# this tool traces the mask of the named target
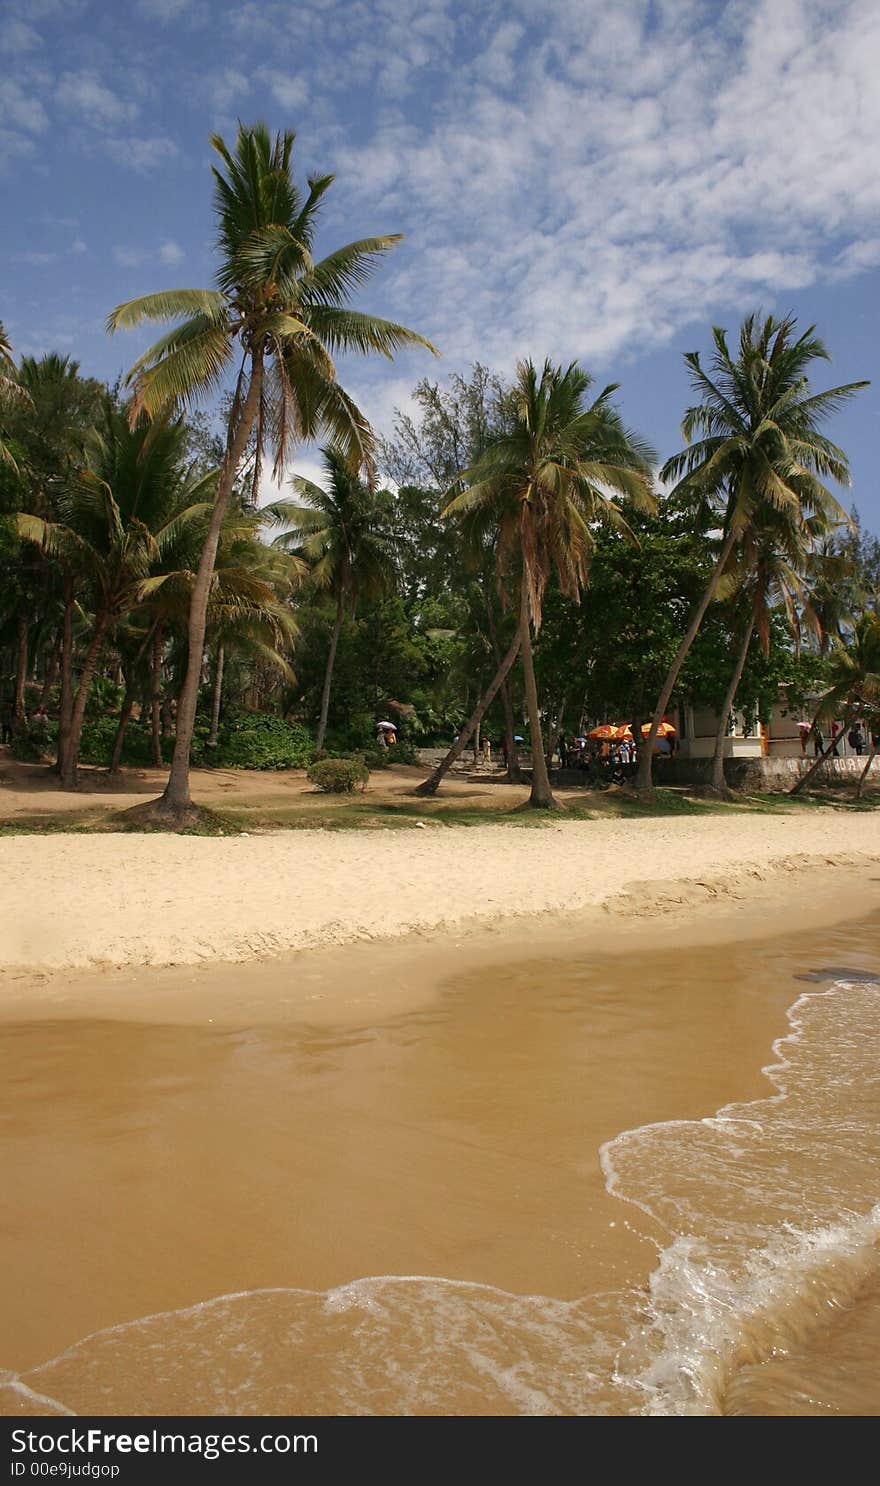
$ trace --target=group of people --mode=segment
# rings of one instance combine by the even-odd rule
[[[870,744],[876,750],[880,750],[880,732],[868,732],[867,727],[863,730],[862,723],[856,719],[844,736],[842,724],[838,721],[831,722],[831,756],[836,758],[841,756],[841,747],[845,754],[847,745],[857,757],[861,757]],[[812,740],[815,756],[819,757],[826,749],[826,741],[818,722],[798,724],[802,751],[805,755],[809,744]]]

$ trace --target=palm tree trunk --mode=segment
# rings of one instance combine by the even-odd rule
[[[83,664],[78,687],[72,709],[69,745],[64,763],[61,782],[64,790],[75,790],[77,786],[77,772],[80,743],[85,709],[100,650],[108,625],[108,617],[100,614],[96,621]]]
[[[218,647],[213,690],[211,726],[207,743],[207,748],[216,749],[218,742],[219,726],[222,695],[222,688],[225,654],[224,647],[221,643]]]
[[[188,655],[186,672],[178,703],[175,746],[169,777],[161,803],[171,813],[179,816],[192,808],[190,789],[190,757],[201,678],[208,604],[221,528],[230,502],[235,480],[258,410],[262,377],[262,356],[258,349],[253,352],[250,382],[235,432],[230,429],[215,502],[193,587],[188,624]]]
[[[519,653],[521,641],[517,631],[494,677],[486,691],[479,699],[473,711],[450,749],[430,777],[417,787],[416,793],[423,796],[433,796],[447,772],[462,754],[483,716],[507,677]]]
[[[162,765],[161,700],[161,669],[163,645],[163,628],[160,624],[156,629],[152,643],[151,676],[151,706],[150,710],[151,726],[151,754],[153,766],[159,769]]]
[[[65,574],[64,583],[64,609],[62,639],[60,703],[58,745],[55,769],[63,779],[67,763],[70,745],[71,719],[73,700],[73,616],[75,601],[72,578]]]
[[[59,646],[56,634],[51,646],[45,669],[44,679],[39,701],[39,708],[47,707],[50,692],[58,677],[59,665]]]
[[[110,775],[120,772],[122,755],[126,733],[132,715],[136,694],[136,685],[130,681],[127,685],[111,755],[109,770]]]
[[[509,674],[502,683],[500,689],[504,717],[505,743],[507,758],[506,778],[509,783],[521,783],[521,773],[515,736],[515,728]],[[489,632],[496,668],[501,666],[502,660],[494,609],[490,594],[484,593]]]
[[[501,689],[502,705],[504,714],[505,742],[507,753],[507,761],[506,780],[511,783],[522,783],[522,777],[519,759],[518,746],[515,740],[515,723],[510,685],[508,676],[502,684]]]
[[[16,675],[14,699],[14,712],[13,727],[15,732],[21,731],[25,723],[25,685],[27,677],[28,637],[28,618],[26,614],[20,614],[17,622],[16,639]]]
[[[753,613],[746,627],[734,670],[724,701],[716,737],[712,765],[711,788],[721,794],[725,787],[724,764],[724,749],[727,733],[728,722],[742,677],[755,625]]]
[[[683,664],[692,646],[734,545],[736,533],[732,530],[727,534],[707,586],[695,610],[688,628],[678,648],[660,694],[652,720],[650,732],[642,742],[638,742],[638,767],[634,784],[637,789],[650,788],[652,784],[653,745]]]
[[[876,753],[876,749],[872,743],[869,749],[867,761],[860,776],[857,789],[857,799],[862,799],[864,789],[871,765]]]
[[[799,793],[802,789],[817,772],[839,744],[840,734],[833,736],[821,754],[817,757],[807,773],[800,777],[788,792],[792,796]],[[842,726],[844,732],[849,725],[851,713],[847,711],[844,715]]]
[[[327,726],[332,679],[337,649],[343,621],[343,610],[342,593],[337,598],[336,616],[328,655],[323,686],[318,730],[316,738],[316,751],[320,752],[323,747]]]
[[[532,765],[532,779],[529,806],[542,809],[556,809],[560,808],[551,791],[544,748],[531,643],[531,619],[528,601],[528,586],[524,578],[521,587],[520,612],[520,637],[531,745]]]

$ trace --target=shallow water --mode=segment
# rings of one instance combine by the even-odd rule
[[[7,1096],[0,1134],[5,1216],[0,1239],[1,1411],[114,1413],[530,1413],[773,1414],[878,1413],[875,1360],[880,1346],[880,1080],[880,918],[791,940],[646,955],[571,955],[455,974],[431,1006],[368,1027],[312,1028],[283,1021],[224,1027],[46,1020],[0,1026],[0,1073]],[[242,969],[243,989],[261,968]]]

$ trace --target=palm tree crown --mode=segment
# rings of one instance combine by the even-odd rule
[[[530,360],[518,364],[513,396],[513,417],[510,427],[489,438],[484,452],[461,477],[462,490],[448,503],[444,514],[471,515],[498,527],[498,567],[508,572],[512,561],[520,564],[534,624],[540,625],[542,596],[551,572],[555,571],[563,593],[576,597],[586,580],[596,523],[604,522],[629,531],[615,497],[624,497],[643,510],[654,511],[649,475],[653,451],[626,428],[610,400],[618,384],[610,384],[588,405],[585,399],[593,379],[574,362],[564,370],[546,360],[540,374]]]
[[[136,361],[127,379],[135,385],[137,404],[153,414],[170,401],[188,401],[217,387],[238,359],[239,363],[233,413],[240,413],[249,370],[257,357],[262,374],[257,417],[257,460],[267,439],[274,449],[276,472],[284,466],[293,440],[328,430],[354,464],[369,463],[373,441],[366,420],[337,382],[332,356],[336,351],[379,352],[389,357],[400,346],[418,344],[434,349],[424,337],[396,323],[354,311],[347,303],[352,293],[370,277],[377,260],[401,240],[399,234],[370,237],[347,244],[316,263],[313,250],[319,208],[334,176],[310,176],[305,198],[291,176],[291,158],[295,135],[289,130],[272,138],[263,124],[240,129],[233,153],[218,134],[210,140],[223,165],[213,168],[220,260],[214,289],[163,290],[116,307],[107,320],[109,331],[135,326],[145,320],[181,321]]]

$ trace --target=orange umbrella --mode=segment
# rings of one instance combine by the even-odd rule
[[[656,736],[661,736],[665,737],[676,733],[677,729],[670,723],[664,721],[659,724]],[[650,731],[650,724],[642,724],[641,731],[644,736],[647,736]]]
[[[618,735],[618,729],[614,726],[610,724],[604,724],[588,732],[588,737],[605,741],[616,739]]]

